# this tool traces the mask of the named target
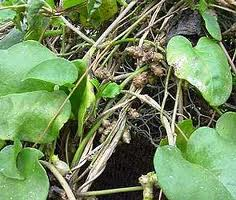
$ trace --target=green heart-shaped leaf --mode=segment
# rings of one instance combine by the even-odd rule
[[[42,135],[48,124],[59,108],[66,97],[65,93],[61,91],[50,92],[44,91],[36,91],[27,93],[15,94],[8,95],[0,98],[0,116],[2,116],[0,119],[0,139],[5,140],[14,140],[15,137],[21,140],[40,143],[48,143],[54,140],[58,135],[60,130],[64,124],[69,118],[71,109],[69,102],[67,103],[46,134]]]
[[[48,194],[49,184],[48,178],[46,173],[44,169],[39,162],[38,159],[42,157],[43,155],[39,150],[31,148],[25,148],[18,154],[17,161],[17,166],[20,172],[24,178],[23,180],[13,179],[15,178],[9,178],[0,173],[0,186],[1,194],[0,199],[5,200],[46,200]]]
[[[216,130],[208,127],[203,127],[196,130],[191,136],[187,144],[186,153],[181,152],[177,147],[171,146],[164,146],[157,149],[154,160],[155,169],[156,171],[159,184],[169,200],[174,200],[200,200],[204,199],[215,200],[236,200],[236,177],[232,174],[236,174],[236,145],[235,136],[229,134],[225,128],[229,123],[235,123],[235,113],[232,119],[232,113],[223,115],[217,122],[217,126]],[[228,140],[224,140],[226,135]],[[219,135],[218,129],[221,131]],[[230,140],[228,138],[232,136]]]
[[[174,36],[169,42],[167,48],[167,59],[168,63],[174,67],[175,74],[178,78],[186,80],[197,88],[205,99],[212,106],[218,106],[226,102],[226,101],[230,95],[232,88],[232,77],[230,69],[228,64],[227,59],[223,51],[218,44],[214,41],[208,38],[204,37],[200,38],[197,45],[193,48],[191,42],[182,36]]]
[[[53,91],[53,84],[38,80],[31,80],[21,81],[27,76],[28,72],[32,77],[48,81],[50,82],[63,84],[68,81],[70,82],[74,81],[77,74],[75,68],[71,62],[57,58],[55,54],[39,43],[34,41],[26,41],[15,45],[6,50],[0,50],[0,85],[1,83],[0,92],[0,97],[8,94],[24,92],[29,92],[37,90],[44,90]],[[48,72],[48,76],[47,78],[46,71],[42,72],[42,68]],[[65,72],[65,66],[67,63],[68,67]],[[55,62],[58,65],[55,68]],[[65,73],[65,77],[62,76],[63,73]]]

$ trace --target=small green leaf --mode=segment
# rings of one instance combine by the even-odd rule
[[[12,21],[16,15],[16,12],[12,10],[8,9],[3,9],[5,10],[0,10],[0,24],[1,24],[8,21]]]
[[[217,17],[215,13],[211,10],[208,9],[202,12],[200,12],[205,22],[205,25],[207,30],[212,37],[217,40],[220,41],[222,40],[222,37],[220,27],[217,21]]]
[[[182,36],[174,36],[169,42],[167,48],[167,59],[168,63],[174,67],[175,74],[178,78],[186,80],[197,88],[205,99],[212,106],[218,106],[226,102],[231,93],[232,87],[232,77],[229,65],[226,57],[223,51],[219,45],[214,41],[208,38],[204,37],[200,38],[197,45],[193,47],[189,40]]]
[[[99,90],[99,88],[100,84],[98,80],[99,79],[94,78],[90,80],[91,84],[95,87],[98,92]]]
[[[114,83],[108,83],[102,91],[101,93],[101,97],[106,98],[113,98],[120,94],[121,88],[118,84]]]
[[[22,180],[23,178],[20,174],[19,170],[18,170],[16,165],[17,159],[17,157],[22,148],[21,144],[18,140],[16,141],[15,141],[14,145],[9,145],[3,148],[0,152],[0,170],[1,174],[9,178],[17,179]]]
[[[232,175],[236,172],[236,137],[232,134],[234,129],[234,125],[236,121],[236,113],[229,112],[223,115],[217,122],[216,129],[214,129],[207,127],[202,127],[196,130],[190,137],[187,144],[186,152],[181,152],[177,147],[169,146],[164,146],[157,149],[154,159],[154,164],[159,184],[163,190],[168,199],[173,200],[200,200],[202,199],[217,200],[225,199],[230,200],[236,200],[236,177]],[[230,124],[229,129],[225,128]]]
[[[41,63],[30,70],[26,75],[24,79],[24,80],[31,79],[36,79],[52,83],[61,86],[66,84],[70,84],[74,83],[77,79],[78,75],[78,72],[74,64],[62,58],[57,58],[55,59],[47,60]]]
[[[39,162],[38,159],[42,157],[43,155],[39,150],[31,148],[25,148],[18,154],[17,161],[17,166],[20,172],[24,178],[24,180],[20,180],[6,177],[0,173],[0,185],[1,195],[0,199],[5,200],[43,200],[47,199],[48,192],[49,188],[49,181],[46,172]]]
[[[42,135],[48,124],[67,96],[61,91],[50,92],[44,91],[36,91],[34,92],[15,94],[8,95],[0,98],[0,115],[4,117],[0,117],[0,139],[5,140],[13,140],[16,138],[20,140],[32,142],[43,143],[48,143],[52,141],[58,137],[59,131],[70,116],[70,103],[68,102],[54,122],[50,129],[46,134]]]

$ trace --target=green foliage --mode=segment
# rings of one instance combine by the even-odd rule
[[[44,81],[52,83],[61,86],[65,85],[69,83],[70,84],[74,83],[77,79],[78,75],[78,73],[77,69],[73,63],[71,63],[64,59],[60,58],[54,58],[56,59],[47,60],[41,63],[30,70],[28,72],[24,78],[23,81],[29,79],[35,79]]]
[[[177,125],[178,125],[178,129],[176,129],[177,138],[176,141],[176,146],[183,152],[187,151],[186,150],[187,142],[188,139],[195,130],[195,128],[191,119],[181,120]],[[168,145],[168,141],[167,138],[165,138],[160,141],[160,146]]]
[[[117,96],[119,93],[120,95],[121,87],[119,85],[113,82],[114,83],[107,83],[103,88],[101,92],[101,97],[106,98],[113,98]]]
[[[54,0],[46,0],[45,2],[52,8],[56,7],[55,6],[55,4]]]
[[[56,55],[37,42],[33,41],[28,41],[17,44],[6,50],[1,50],[0,71],[0,82],[4,83],[0,89],[0,105],[2,109],[0,111],[4,117],[0,118],[0,138],[3,140],[13,140],[16,138],[26,141],[42,143],[47,143],[53,141],[58,135],[60,129],[69,118],[70,114],[70,103],[68,102],[48,131],[48,132],[41,136],[50,121],[66,97],[65,93],[61,91],[57,91],[53,92],[53,88],[55,84],[60,85],[72,84],[78,77],[78,73],[76,68],[73,63],[61,58],[57,58]]]
[[[229,124],[236,124],[236,113],[225,113],[217,122],[216,129],[205,127],[197,129],[190,137],[187,144],[186,152],[181,152],[177,147],[171,146],[163,146],[158,148],[155,155],[154,162],[155,169],[157,176],[159,185],[160,185],[168,199],[173,200],[178,200],[182,199],[189,200],[193,199],[197,200],[203,199],[216,200],[225,199],[232,200],[236,198],[236,191],[235,187],[236,179],[233,175],[236,170],[236,162],[235,158],[236,154],[236,146],[235,136],[231,133],[233,132],[232,125],[228,127]]]
[[[197,88],[205,99],[212,106],[218,106],[226,102],[231,92],[232,88],[232,77],[228,63],[227,58],[220,46],[214,41],[208,38],[204,37],[200,38],[197,45],[193,48],[191,42],[182,36],[174,36],[169,42],[167,48],[167,59],[168,63],[174,67],[175,74],[178,78],[186,80]]]
[[[75,6],[79,7],[80,19],[81,23],[85,26],[91,26],[96,27],[100,26],[103,22],[108,20],[111,18],[117,13],[118,9],[117,4],[117,0],[82,0],[76,1],[78,0],[64,0],[64,4],[63,5],[64,9],[67,9]]]
[[[43,200],[47,198],[48,191],[49,187],[49,183],[47,175],[45,171],[39,162],[38,159],[42,157],[43,155],[39,150],[31,148],[26,148],[22,149],[16,142],[15,145],[11,145],[4,148],[0,153],[0,159],[1,163],[3,162],[7,162],[3,167],[1,164],[0,168],[4,170],[0,174],[0,180],[1,196],[0,198],[5,200],[9,199],[14,200]],[[16,175],[21,177],[15,177]],[[7,160],[7,155],[8,157],[9,160]]]
[[[97,79],[92,79],[94,80],[91,80],[92,85],[93,84],[97,91],[96,97],[97,99],[102,98],[113,98],[120,94],[122,88],[117,83],[113,82],[109,82],[102,84],[101,85]]]
[[[221,118],[217,121],[216,128],[218,132],[221,136],[222,137],[227,140],[232,141],[236,141],[236,133],[235,135],[236,127],[236,113],[232,112],[228,112],[221,116]]]
[[[43,0],[28,0],[27,15],[28,31],[25,37],[26,40],[40,40],[47,27],[49,23],[49,19],[40,14],[40,10],[45,3],[45,1]]]
[[[186,120],[184,120],[178,123],[178,125],[179,129],[176,129],[177,137],[176,144],[179,149],[183,152],[186,150],[187,142],[188,139],[195,130],[195,126],[194,128],[192,120],[188,119]],[[181,129],[181,133],[180,131]]]
[[[15,28],[13,28],[4,38],[0,40],[0,49],[7,49],[12,46],[23,41],[25,32],[19,30]]]
[[[71,108],[68,102],[61,113],[54,122],[52,126],[46,134],[42,135],[49,122],[57,111],[64,100],[65,100],[66,96],[62,91],[49,92],[45,91],[36,91],[34,92],[24,93],[7,95],[0,98],[0,108],[1,106],[0,115],[4,117],[0,117],[0,139],[5,140],[14,140],[16,137],[20,140],[41,143],[48,143],[53,141],[58,135],[60,130],[64,124],[69,118]]]
[[[88,0],[87,6],[88,18],[89,20],[90,18],[97,9],[101,6],[102,2],[102,0]]]
[[[201,12],[200,12],[205,22],[205,25],[207,30],[212,37],[217,40],[220,41],[222,40],[221,31],[219,25],[217,21],[217,17],[213,11],[208,9],[206,10],[205,10]]]
[[[23,81],[28,73],[35,70],[37,67],[42,66],[45,61],[48,65],[48,69],[53,65],[52,71],[54,67],[53,63],[57,62],[58,64],[57,68],[62,67],[62,69],[65,69],[65,65],[68,65],[67,70],[62,72],[67,76],[72,75],[70,82],[75,79],[77,73],[71,62],[57,58],[55,54],[50,51],[45,47],[39,43],[34,41],[27,41],[15,45],[6,50],[0,50],[0,82],[2,83],[2,87],[0,87],[0,96],[14,93],[35,91],[36,90],[44,90],[53,91],[53,84],[44,81],[38,80],[27,80]],[[67,79],[61,76],[62,70],[58,70],[57,73],[54,73],[54,77],[50,76],[50,79],[57,83],[62,81],[64,84]],[[42,77],[44,74],[40,74],[41,77],[37,77],[47,81],[48,81],[49,77]]]
[[[64,0],[63,3],[63,8],[66,9],[76,6],[81,6],[85,4],[86,2],[86,0]]]
[[[0,152],[0,168],[1,174],[9,178],[22,180],[25,178],[21,176],[20,172],[17,167],[16,164],[17,157],[20,152],[22,149],[21,143],[17,140],[14,145],[9,145],[3,148]]]
[[[81,136],[83,132],[83,128],[86,118],[91,112],[95,102],[95,97],[93,89],[93,85],[91,84],[90,79],[88,75],[86,75],[82,80],[80,84],[72,96],[71,99],[73,111],[76,116],[78,119],[78,134]],[[86,72],[87,68],[87,63],[83,60],[76,60],[73,62],[77,68],[79,72],[79,77],[80,77]]]
[[[0,10],[0,24],[1,24],[8,21],[13,21],[14,17],[15,19],[16,13],[16,12],[12,10],[8,9],[4,9],[6,10]]]
[[[108,20],[114,16],[117,13],[118,9],[117,4],[117,0],[102,0],[102,4],[98,7],[97,5],[94,5],[94,8],[87,3],[87,7],[85,7],[81,8],[80,13],[80,19],[81,23],[85,26],[91,26],[96,27],[100,26],[103,22]]]

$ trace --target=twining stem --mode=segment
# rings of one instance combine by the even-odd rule
[[[97,196],[106,195],[118,193],[132,192],[137,191],[142,191],[143,189],[143,187],[141,186],[136,186],[132,187],[120,188],[110,189],[104,190],[94,191],[90,191],[78,194],[81,196]]]
[[[121,92],[129,94],[135,96],[143,102],[147,103],[149,105],[158,111],[161,112],[161,106],[153,99],[150,96],[146,95],[141,95],[130,91],[122,90]],[[163,118],[162,121],[163,126],[166,128],[168,138],[168,142],[173,145],[174,145],[173,136],[171,132],[171,128],[169,124],[168,120],[171,120],[171,118],[168,114],[167,112],[163,111],[162,114],[163,115],[162,118]],[[182,136],[183,136],[186,141],[188,141],[188,138],[186,136],[177,124],[175,124],[176,129],[178,129],[178,130]]]
[[[145,71],[150,67],[146,65],[140,68],[135,71],[123,81],[120,85],[121,88],[123,89],[129,81],[130,81],[136,76],[144,71]]]
[[[83,153],[84,149],[86,145],[90,139],[95,134],[96,130],[100,127],[102,123],[102,119],[99,120],[95,122],[95,123],[86,135],[79,145],[73,158],[71,165],[72,167],[76,167],[75,166],[80,159]]]
[[[60,29],[56,30],[49,30],[45,31],[44,36],[43,34],[43,38],[51,37],[55,37],[63,34],[63,29]]]
[[[66,18],[62,16],[60,16],[60,20],[61,18],[62,20],[65,24],[65,25],[76,33],[83,39],[90,44],[94,44],[96,42],[88,37],[77,28],[71,24],[68,20],[64,19]]]
[[[182,79],[181,79],[178,81],[177,90],[175,102],[173,113],[172,117],[171,126],[171,131],[173,136],[174,142],[175,144],[176,140],[175,127],[175,123],[176,119],[177,111],[179,103],[179,99],[181,88],[182,83]]]
[[[88,141],[93,137],[97,130],[101,125],[102,124],[102,120],[108,118],[110,115],[112,113],[119,108],[123,106],[123,107],[129,103],[133,98],[131,100],[127,100],[127,101],[117,105],[108,110],[107,110],[98,117],[95,123],[84,138],[81,142],[73,158],[71,166],[74,167],[80,159],[82,155],[86,145],[87,145]]]
[[[236,74],[236,67],[233,62],[229,55],[222,42],[220,42],[220,45],[224,52],[228,60],[228,61],[230,64],[233,72]]]
[[[5,7],[0,6],[0,10],[12,9],[25,8],[29,5],[25,4],[20,4],[22,5],[17,5],[7,6],[3,6]]]
[[[171,65],[168,71],[168,74],[167,75],[165,84],[164,97],[162,102],[161,109],[160,118],[163,123],[163,113],[165,105],[168,95],[168,85],[172,69]]]
[[[44,161],[40,160],[40,163],[49,169],[57,179],[65,191],[66,194],[69,200],[76,200],[76,199],[70,187],[64,178],[59,172],[51,163]]]

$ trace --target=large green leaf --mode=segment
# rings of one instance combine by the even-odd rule
[[[158,181],[160,186],[163,190],[169,200],[200,200],[204,199],[213,200],[236,200],[236,178],[234,175],[236,172],[236,145],[235,136],[228,134],[228,130],[224,129],[229,123],[236,124],[235,116],[233,117],[236,113],[227,113],[220,118],[217,122],[217,128],[215,129],[204,127],[197,129],[191,136],[187,144],[187,149],[185,154],[176,147],[172,146],[164,146],[157,149],[154,160],[155,169],[157,174]],[[227,140],[225,140],[225,136],[227,136]]]
[[[218,44],[214,41],[208,38],[204,37],[200,38],[197,45],[193,48],[191,42],[182,36],[174,36],[169,42],[167,48],[167,59],[168,63],[174,67],[175,74],[178,78],[186,80],[193,85],[200,91],[202,95],[209,104],[213,106],[218,106],[222,104],[227,100],[230,95],[232,88],[232,77],[228,63],[225,55],[223,51]]]
[[[61,82],[65,83],[65,80],[69,78],[64,79],[61,75],[63,73],[66,63],[67,62],[68,68],[65,73],[67,76],[71,74],[70,82],[75,79],[77,73],[74,67],[72,67],[70,62],[68,61],[59,62],[54,59],[58,59],[61,61],[61,58],[57,58],[56,55],[36,41],[26,41],[15,45],[6,50],[0,50],[0,85],[1,83],[0,92],[0,96],[15,93],[28,92],[38,90],[44,90],[53,91],[53,84],[38,80],[30,80],[22,81],[30,71],[41,64],[41,63],[46,62],[48,66],[42,65],[49,70],[51,66],[50,59],[52,62],[52,64],[58,63],[57,72],[54,70],[53,82]],[[45,78],[47,77],[42,78],[42,74],[40,74],[41,79],[47,79],[47,82],[49,78]],[[56,68],[52,66],[53,70],[54,69]],[[52,78],[51,74],[50,78]]]
[[[42,135],[48,124],[67,96],[61,91],[50,92],[44,91],[36,91],[27,93],[15,94],[8,95],[0,98],[0,116],[2,116],[0,119],[0,139],[5,140],[13,140],[17,138],[21,140],[40,143],[48,143],[54,140],[58,135],[60,130],[64,124],[69,118],[70,114],[70,103],[68,102],[63,109],[60,114],[56,119],[51,127],[46,134]]]
[[[17,166],[21,174],[24,178],[23,180],[13,179],[14,178],[9,178],[1,174],[0,175],[0,186],[1,194],[0,199],[3,200],[46,200],[47,198],[49,187],[49,183],[47,175],[45,171],[39,162],[38,159],[42,157],[43,155],[39,150],[30,148],[25,148],[18,154],[17,161]]]
[[[61,58],[57,58],[55,59],[47,60],[41,63],[30,70],[26,75],[24,79],[24,80],[31,79],[36,79],[52,83],[61,86],[70,83],[70,84],[74,83],[77,79],[78,75],[78,72],[74,64],[67,61],[67,60]]]

